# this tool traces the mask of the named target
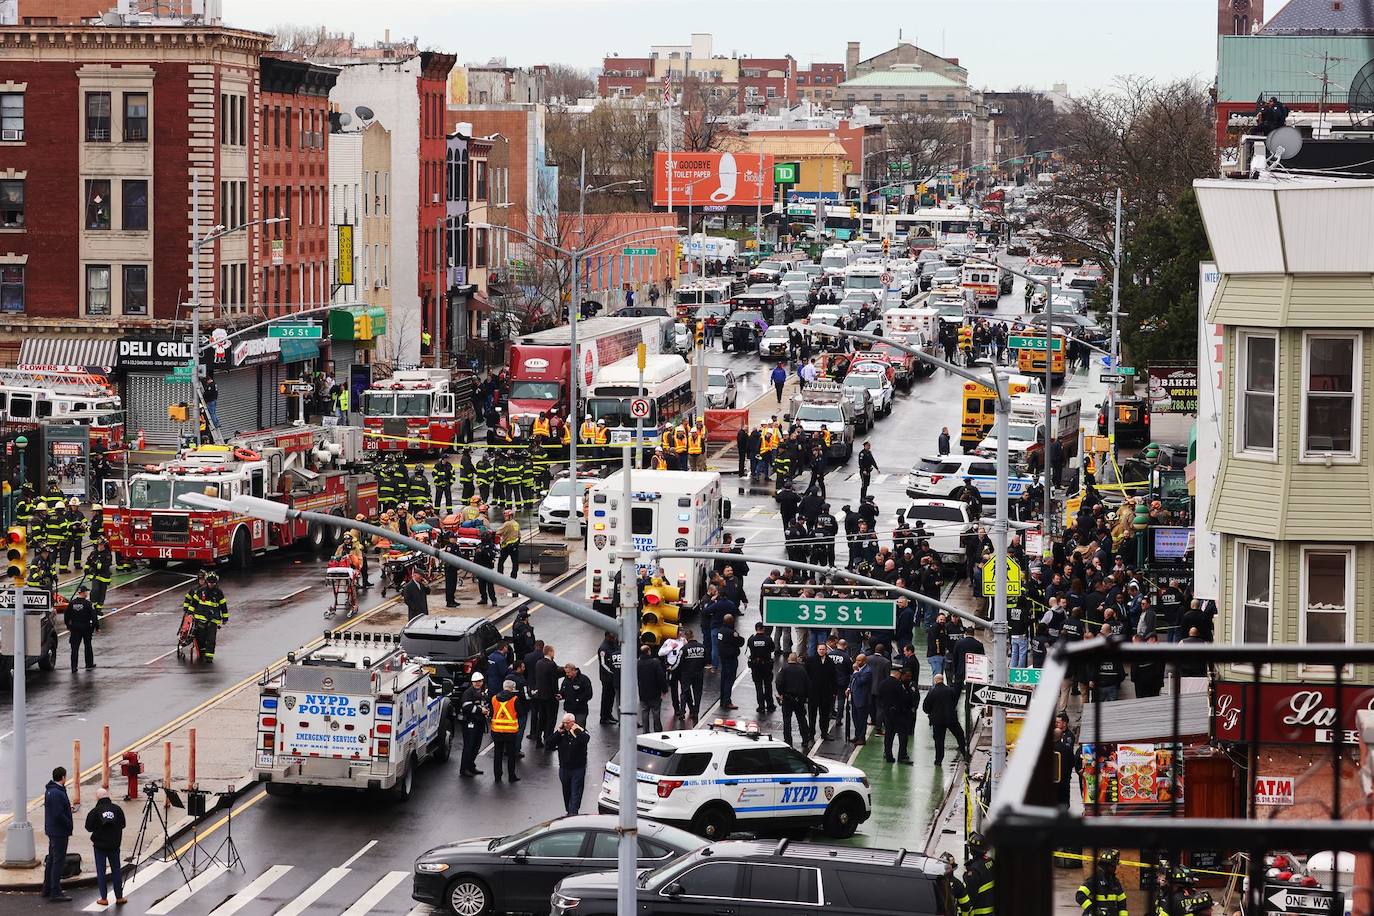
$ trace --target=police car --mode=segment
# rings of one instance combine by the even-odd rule
[[[831,837],[848,838],[871,815],[871,791],[864,771],[837,761],[809,757],[772,736],[760,734],[756,724],[717,719],[706,729],[658,732],[637,737],[637,807],[639,815],[660,822],[681,825],[712,841],[724,838],[735,829],[775,829],[817,824]],[[597,807],[602,814],[619,811],[621,767],[618,755],[607,763]]]

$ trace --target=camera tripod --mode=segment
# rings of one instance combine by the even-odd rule
[[[158,851],[148,856],[148,860],[156,859],[175,862],[184,880],[189,882],[190,877],[175,850],[169,832],[167,818],[157,803],[157,795],[161,786],[157,781],[144,784],[143,789],[146,799],[132,853],[127,861],[128,869],[127,879],[133,880],[143,860],[142,854],[149,839],[149,828],[155,825],[161,828],[162,837]]]

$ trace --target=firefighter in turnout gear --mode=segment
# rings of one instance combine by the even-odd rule
[[[42,544],[38,549],[36,557],[30,565],[26,584],[31,587],[45,589],[50,592],[55,591],[58,583],[56,548],[47,544]]]
[[[522,458],[522,506],[527,506],[536,502],[538,493],[540,488],[538,484],[539,468],[535,460],[536,453],[533,447],[524,452]]]
[[[34,496],[33,486],[29,483],[23,483],[21,490],[21,495],[15,506],[15,517],[16,523],[28,529],[31,527],[38,503]],[[34,532],[30,530],[29,533],[32,538]]]
[[[62,531],[63,535],[60,552],[61,570],[64,574],[71,572],[74,565],[79,566],[81,562],[82,545],[87,531],[87,522],[79,507],[79,500],[73,496],[68,501],[62,517],[63,521]]]
[[[454,469],[447,455],[442,455],[433,467],[433,483],[434,487],[433,504],[436,512],[442,505],[452,512],[452,486],[455,478]]]
[[[430,508],[432,492],[430,482],[423,467],[419,465],[413,465],[410,470],[410,475],[407,490],[407,501],[412,511]]]
[[[85,576],[91,583],[90,601],[98,613],[103,613],[106,594],[110,585],[113,562],[113,556],[106,539],[102,536],[96,539],[92,550],[84,561],[83,572]]]
[[[57,478],[50,478],[48,481],[47,489],[42,499],[43,504],[48,510],[50,514],[59,511],[66,505],[67,497],[62,493]]]
[[[492,485],[495,479],[495,469],[489,453],[483,452],[476,464],[474,469],[477,492],[484,503],[491,498]]]
[[[1113,848],[1102,851],[1098,856],[1094,873],[1077,888],[1075,900],[1085,916],[1128,916],[1125,890],[1116,872],[1119,861],[1119,852]]]
[[[380,460],[375,469],[375,475],[378,482],[378,506],[383,511],[391,511],[395,509],[401,495],[398,491],[397,469],[391,456],[385,456]]]
[[[227,598],[219,587],[219,576],[210,572],[206,577],[205,585],[196,592],[194,617],[197,627],[197,637],[203,659],[213,663],[218,629],[228,624]]]
[[[960,916],[991,916],[994,912],[994,878],[990,851],[980,833],[971,832],[967,841],[969,858],[964,867],[962,894],[958,898]]]

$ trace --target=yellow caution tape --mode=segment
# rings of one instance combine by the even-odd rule
[[[1190,871],[1196,874],[1204,874],[1230,878],[1234,877],[1243,878],[1247,876],[1243,873],[1196,868],[1189,868]],[[1055,850],[1052,855],[1057,858],[1084,862],[1093,861],[1094,857],[1081,854],[1076,854]],[[1140,868],[1157,868],[1157,864],[1121,859],[1118,864],[1126,866]]]

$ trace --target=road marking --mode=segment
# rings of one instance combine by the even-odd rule
[[[296,590],[274,599],[277,602],[284,602],[313,588],[313,585],[306,585]]]
[[[124,883],[124,889],[126,896],[143,887],[175,864],[174,860],[160,860],[148,859],[138,865],[132,877],[126,879]],[[113,903],[102,906],[96,902],[84,907],[84,912],[102,912],[114,907]]]
[[[341,867],[332,868],[290,903],[276,912],[275,916],[298,916],[335,885],[350,873],[349,869]]]
[[[178,649],[174,648],[144,663],[145,666],[150,665],[175,653]]]
[[[133,607],[143,602],[159,596],[169,591],[182,587],[187,581],[194,581],[194,577],[188,577],[161,591],[149,595],[125,605],[106,612],[101,613],[100,619],[103,620],[120,612]],[[57,634],[59,638],[68,634],[68,630],[60,630]]]
[[[167,896],[145,912],[150,916],[163,916],[168,913],[226,872],[226,867],[220,863],[211,866]]]
[[[391,891],[399,884],[412,874],[408,871],[391,871],[384,876],[366,893],[344,912],[343,916],[363,916],[368,913]]]
[[[740,518],[749,519],[756,517],[763,509],[763,506],[759,505],[753,507],[743,514]]]
[[[291,865],[274,865],[256,878],[251,883],[213,910],[211,916],[231,916],[253,901],[267,888],[292,869]]]
[[[0,742],[8,738],[14,734],[13,730],[9,731],[0,736]]]
[[[374,839],[365,844],[361,849],[348,859],[342,863],[340,867],[345,868],[349,867],[359,858],[376,845],[378,841]]]

